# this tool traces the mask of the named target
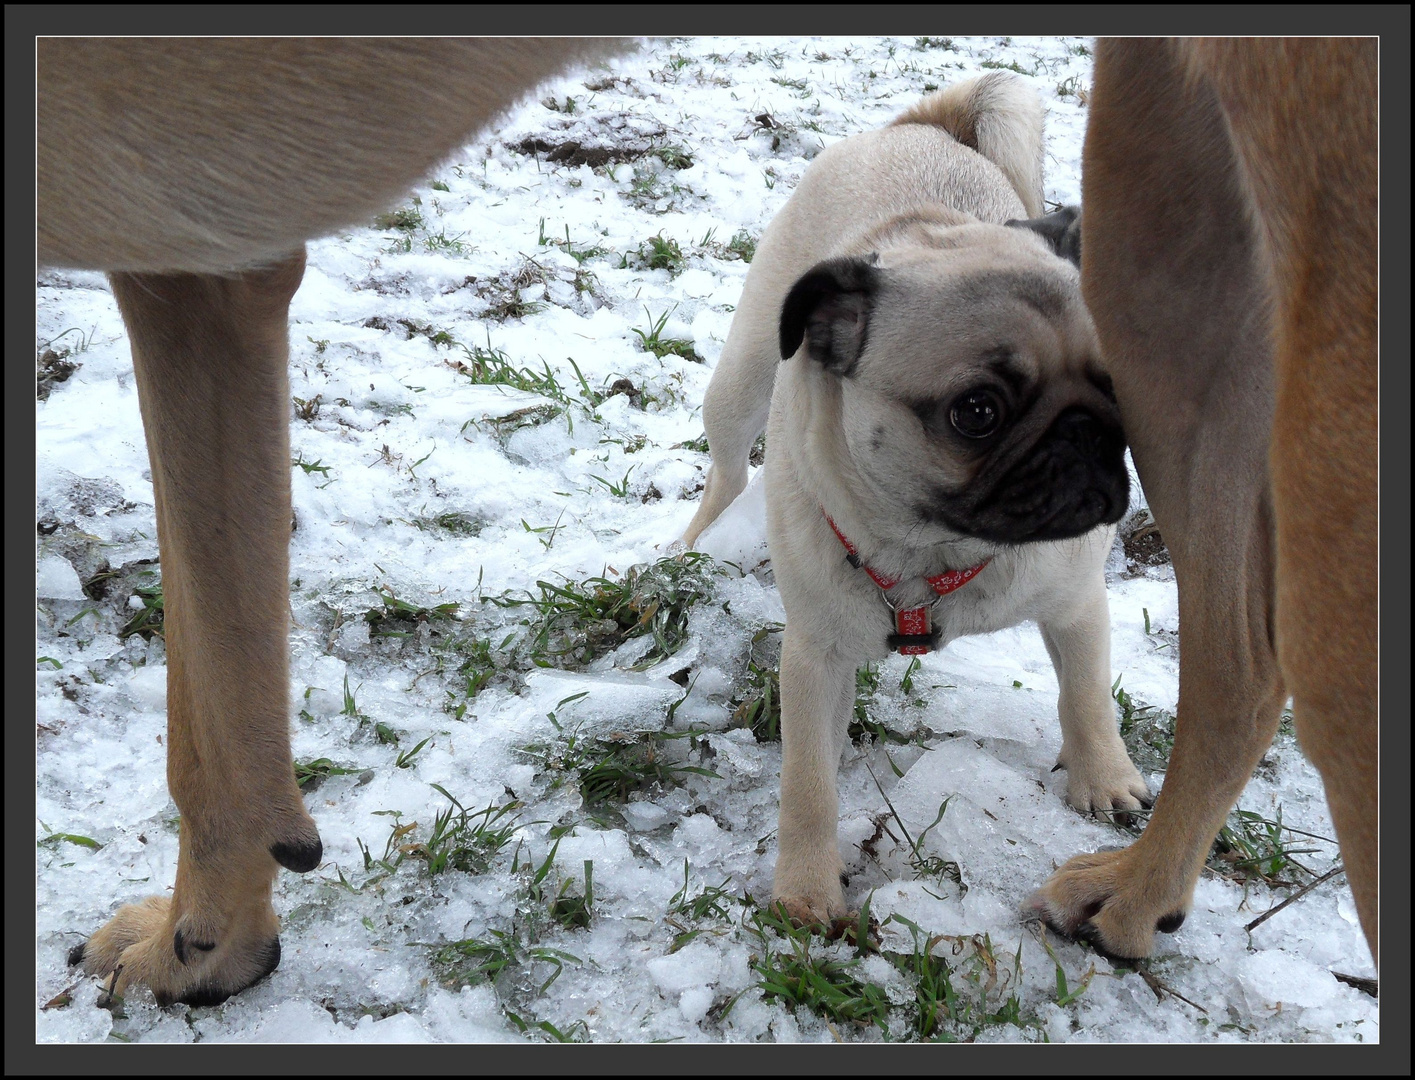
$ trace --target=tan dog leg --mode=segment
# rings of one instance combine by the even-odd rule
[[[1182,921],[1210,843],[1274,735],[1283,694],[1273,646],[1273,526],[1266,464],[1273,392],[1266,274],[1219,103],[1206,85],[1185,80],[1181,59],[1166,41],[1100,42],[1084,162],[1086,221],[1083,285],[1111,372],[1137,469],[1172,556],[1179,588],[1183,659],[1175,745],[1165,782],[1142,838],[1125,851],[1075,857],[1048,881],[1032,902],[1051,925],[1065,933],[1087,932],[1106,952],[1131,958],[1149,954],[1155,929],[1172,930]]]
[[[744,289],[728,338],[704,397],[703,418],[712,461],[700,506],[683,535],[682,542],[691,548],[701,533],[745,490],[751,447],[766,428],[780,356],[778,333],[778,293],[760,285]]]
[[[801,922],[826,922],[845,913],[841,876],[844,867],[839,852],[837,778],[853,697],[855,667],[848,661],[829,659],[792,634],[789,615],[780,668],[782,711],[782,777],[778,853],[772,894],[789,916]]]
[[[1278,299],[1276,315],[1277,397],[1271,452],[1277,531],[1277,643],[1281,668],[1292,693],[1299,741],[1321,773],[1362,925],[1374,957],[1378,954],[1377,545],[1378,122],[1377,43],[1373,38],[1192,42],[1191,58],[1218,88],[1270,244]]]
[[[1059,680],[1059,714],[1064,740],[1056,765],[1068,773],[1067,802],[1081,812],[1124,817],[1125,812],[1151,806],[1153,799],[1143,778],[1132,763],[1119,733],[1110,691],[1110,624],[1104,579],[1100,579],[1089,604],[1069,621],[1041,623],[1041,632]]]
[[[181,815],[179,864],[174,895],[125,907],[81,948],[88,972],[113,977],[116,993],[142,982],[163,1002],[215,1003],[267,974],[279,960],[278,924],[269,897],[278,865],[304,873],[319,864],[322,846],[294,779],[288,731],[288,544],[291,525],[287,310],[304,271],[304,251],[276,266],[229,276],[114,274],[112,285],[131,338],[154,487],[165,599],[168,660],[168,782]]]

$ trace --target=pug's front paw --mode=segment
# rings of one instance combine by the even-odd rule
[[[1084,813],[1113,818],[1123,824],[1129,821],[1129,812],[1151,808],[1154,800],[1146,782],[1130,760],[1123,747],[1117,739],[1117,746],[1087,753],[1070,751],[1064,747],[1056,765],[1056,769],[1066,769],[1068,776],[1066,801],[1075,809]]]
[[[815,923],[828,924],[847,913],[840,876],[844,866],[839,857],[811,860],[790,858],[784,853],[778,861],[773,890],[773,904],[797,925]]]

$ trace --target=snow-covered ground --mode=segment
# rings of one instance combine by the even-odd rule
[[[668,567],[698,590],[682,641],[619,636],[600,620],[553,626],[537,657],[566,644],[618,646],[584,664],[536,665],[537,600],[662,559],[693,513],[706,469],[700,407],[758,237],[822,146],[885,122],[926,91],[1000,66],[1019,70],[1047,102],[1047,199],[1075,203],[1091,60],[1085,39],[673,39],[550,85],[449,161],[392,218],[316,243],[292,311],[292,728],[297,763],[341,769],[306,784],[326,855],[317,871],[277,879],[284,959],[270,978],[217,1008],[159,1008],[140,990],[114,1012],[96,1006],[97,985],[65,967],[66,952],[125,903],[171,887],[177,854],[176,811],[164,783],[165,665],[161,637],[119,636],[158,580],[153,504],[128,345],[101,275],[46,272],[37,289],[37,349],[80,366],[38,403],[36,1023],[40,1041],[817,1041],[946,1036],[993,1041],[1378,1041],[1378,1003],[1331,974],[1375,975],[1344,877],[1323,884],[1249,933],[1245,925],[1293,891],[1206,870],[1185,926],[1160,938],[1146,978],[1023,921],[1018,907],[1066,857],[1129,838],[1064,806],[1055,676],[1035,627],[959,641],[913,668],[896,655],[862,691],[864,716],[900,738],[856,740],[842,762],[840,836],[853,904],[868,901],[880,950],[858,961],[848,942],[784,938],[762,913],[774,861],[779,744],[740,726],[752,671],[773,668],[782,609],[769,577],[759,490],[753,487],[704,541],[719,563]],[[1132,565],[1118,545],[1110,573],[1114,672],[1134,698],[1172,712],[1177,698],[1176,593],[1169,567]],[[1319,781],[1285,733],[1241,799],[1242,809],[1292,828],[1279,836],[1299,865],[1321,876],[1338,857]],[[815,1008],[782,1000],[789,964],[814,965],[836,988]],[[953,1013],[930,1028],[917,965],[952,971]],[[442,821],[464,853],[434,875],[435,826],[454,799],[467,814]],[[627,759],[648,779],[586,790]],[[473,382],[509,365],[523,389]],[[1281,881],[1310,881],[1302,869],[1266,864]],[[643,346],[653,337],[681,341],[660,357]]]

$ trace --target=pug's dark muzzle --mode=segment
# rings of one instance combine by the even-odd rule
[[[999,462],[995,480],[989,468],[961,493],[937,489],[931,502],[918,508],[923,520],[944,524],[954,531],[998,543],[1022,543],[1067,539],[1085,534],[1100,525],[1118,523],[1129,505],[1129,476],[1124,462],[1125,438],[1118,422],[1075,406],[1063,410],[1039,439],[1016,459]]]

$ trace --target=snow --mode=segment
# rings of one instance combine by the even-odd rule
[[[326,850],[319,869],[276,881],[284,958],[272,977],[216,1008],[160,1008],[140,989],[115,1014],[97,1006],[98,985],[65,967],[65,954],[123,904],[170,888],[177,860],[176,812],[165,787],[165,657],[160,640],[118,636],[144,560],[157,558],[152,493],[127,340],[101,275],[44,272],[37,291],[37,344],[69,345],[79,369],[37,405],[37,657],[36,696],[36,1038],[44,1042],[325,1042],[635,1041],[818,1041],[879,1039],[879,1028],[826,1019],[762,994],[756,961],[792,946],[751,922],[771,888],[780,748],[732,725],[730,701],[784,616],[765,561],[764,486],[757,479],[701,540],[722,567],[713,596],[694,605],[681,648],[642,671],[643,637],[577,671],[533,667],[502,640],[522,633],[532,610],[490,603],[668,556],[696,507],[708,456],[680,444],[702,436],[701,403],[748,266],[725,248],[739,231],[757,238],[824,144],[887,121],[930,87],[1016,63],[1047,103],[1047,200],[1076,202],[1090,60],[1083,38],[660,40],[595,72],[573,72],[537,94],[437,170],[415,194],[426,226],[410,233],[359,227],[316,243],[291,313],[291,395],[320,407],[294,420],[291,715],[296,761],[326,758],[347,770],[306,789]],[[928,729],[922,745],[851,744],[842,760],[840,837],[853,904],[869,901],[885,949],[909,953],[908,921],[953,941],[960,966],[987,935],[1025,1023],[983,1026],[981,1041],[1379,1041],[1378,1003],[1330,974],[1375,975],[1344,879],[1337,877],[1245,935],[1244,925],[1290,892],[1204,876],[1185,926],[1159,938],[1151,969],[1169,995],[1022,920],[1018,908],[1064,857],[1129,840],[1065,807],[1054,673],[1035,627],[954,642],[910,673],[901,656],[883,663],[870,716],[901,732]],[[1167,566],[1130,576],[1118,552],[1111,573],[1112,667],[1134,697],[1172,711],[1177,699],[1177,596]],[[421,840],[449,804],[435,783],[471,813],[515,799],[514,834],[486,871],[430,874],[418,858],[379,868],[396,826]],[[1333,835],[1317,773],[1282,735],[1239,804],[1319,837]],[[576,784],[574,753],[607,740],[641,748],[680,772],[619,802],[587,805]],[[620,393],[591,410],[541,391],[472,384],[455,367],[479,347],[554,380],[571,399],[626,377],[639,396]],[[608,168],[554,166],[513,148],[525,138],[684,150],[693,166],[674,170],[652,155]],[[514,935],[520,955],[495,981],[458,985],[435,956],[439,946]],[[383,606],[378,589],[421,607],[457,603],[457,621],[397,624],[409,637],[382,637],[364,615]],[[471,700],[448,641],[485,636],[501,667]],[[582,895],[591,862],[594,894],[589,928],[559,925],[547,912],[557,897]],[[851,970],[907,1003],[913,991],[882,956]],[[685,340],[703,360],[642,350],[639,336],[666,314],[660,336]],[[654,236],[678,243],[682,272],[650,268],[640,252]],[[957,864],[957,877],[917,875],[901,824],[926,856]],[[100,560],[125,573],[103,601],[83,593]],[[1317,874],[1335,864],[1334,845],[1298,838]],[[687,901],[720,884],[718,911],[685,912]],[[815,954],[848,959],[848,945],[815,942]],[[1057,965],[1080,993],[1059,1004]],[[537,900],[531,878],[554,852]],[[519,295],[521,315],[497,312]]]

